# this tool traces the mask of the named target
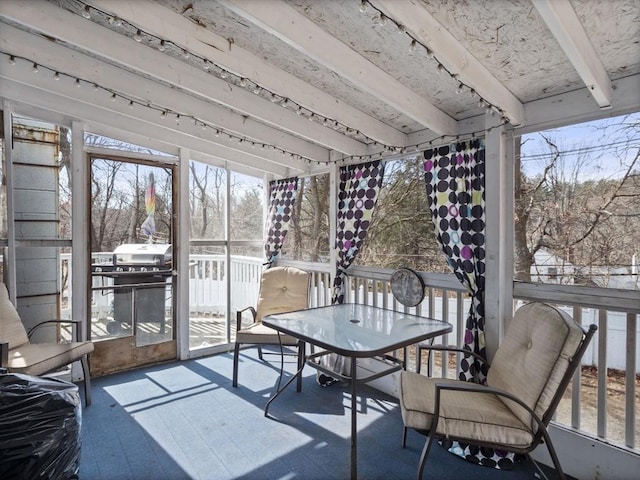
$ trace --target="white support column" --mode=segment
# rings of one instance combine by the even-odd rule
[[[180,148],[179,152],[180,162],[177,171],[178,179],[173,185],[177,185],[178,191],[174,197],[177,203],[173,209],[177,213],[173,228],[175,228],[177,233],[174,237],[176,242],[174,246],[175,261],[174,268],[178,273],[174,293],[176,297],[175,305],[176,337],[178,359],[188,359],[190,354],[189,337],[190,322],[189,297],[189,283],[190,223],[189,200],[189,172],[190,150]]]
[[[6,187],[5,190],[7,211],[6,212],[6,229],[8,245],[7,252],[7,257],[5,260],[5,280],[7,285],[9,297],[15,305],[16,303],[16,280],[15,257],[14,203],[13,196],[13,174],[12,151],[13,138],[12,121],[12,106],[10,102],[6,100],[3,103],[3,113],[4,139],[3,146],[4,150]]]
[[[71,286],[72,303],[71,308],[71,319],[89,319],[79,325],[81,339],[88,339],[91,326],[91,313],[89,309],[89,298],[90,292],[86,285],[92,285],[90,269],[90,263],[89,218],[90,214],[89,169],[88,160],[84,151],[84,124],[75,120],[71,126],[71,146],[72,210],[72,242],[71,265],[72,273],[71,278],[75,279]]]
[[[486,126],[489,130],[485,139],[486,153],[485,176],[486,228],[485,321],[485,339],[488,359],[491,361],[508,323],[512,316],[513,278],[513,190],[514,186],[513,173],[513,142],[506,139],[512,137],[506,133],[503,126],[497,127],[498,118],[487,114]]]

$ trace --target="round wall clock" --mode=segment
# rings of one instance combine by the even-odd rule
[[[392,292],[397,301],[406,306],[413,307],[421,303],[425,295],[425,285],[420,275],[412,269],[403,267],[398,269],[391,275],[390,282]]]

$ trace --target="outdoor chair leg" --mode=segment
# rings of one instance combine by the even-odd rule
[[[258,355],[260,360],[262,361],[264,360],[263,357],[262,349],[260,345],[258,345]]]
[[[546,431],[546,427],[542,432],[544,441],[546,444],[553,463],[555,469],[560,479],[561,480],[566,480],[566,477],[562,469],[556,452],[553,446],[547,430]]]
[[[421,456],[417,476],[417,480],[422,480],[424,470],[429,453],[435,438],[434,431],[436,430],[432,428],[424,447]]]
[[[406,447],[407,433],[408,430],[407,427],[403,426],[402,444],[402,448],[404,448]]]

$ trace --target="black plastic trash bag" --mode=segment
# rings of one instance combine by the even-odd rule
[[[49,377],[37,377],[19,374],[0,374],[0,479],[78,479],[80,447],[81,411],[78,387],[71,383]]]

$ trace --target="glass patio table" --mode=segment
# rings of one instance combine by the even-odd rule
[[[368,382],[404,368],[405,362],[389,353],[452,331],[452,324],[442,321],[368,305],[352,304],[337,304],[327,306],[278,314],[268,315],[263,318],[263,324],[274,329],[280,333],[291,335],[310,345],[322,348],[323,351],[306,355],[301,367],[282,387],[278,388],[265,407],[265,416],[268,416],[269,406],[288,385],[301,374],[305,363],[333,377],[350,382],[351,396],[351,480],[357,480],[357,383]],[[332,353],[343,355],[349,362],[349,373],[335,372],[321,362],[321,358]],[[357,358],[376,358],[381,364],[381,370],[365,376],[358,375]],[[352,372],[356,372],[355,382],[351,376]]]

